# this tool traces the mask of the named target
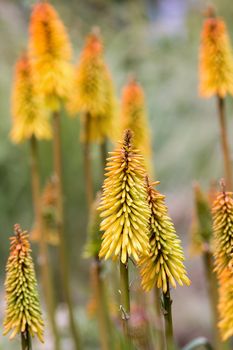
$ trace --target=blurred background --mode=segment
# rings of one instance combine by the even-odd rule
[[[77,62],[85,37],[93,25],[100,26],[105,46],[105,57],[111,71],[119,99],[122,88],[130,72],[135,75],[145,91],[153,148],[153,165],[157,180],[162,181],[158,189],[166,195],[170,214],[181,237],[185,251],[188,273],[192,283],[191,287],[179,287],[173,293],[173,306],[175,334],[179,344],[183,345],[196,336],[210,336],[210,314],[205,281],[201,259],[191,257],[189,252],[190,230],[193,203],[192,196],[192,182],[197,179],[206,190],[211,180],[222,177],[222,161],[220,150],[217,119],[214,99],[206,100],[198,98],[198,51],[203,12],[208,1],[198,0],[51,0],[66,26],[74,49],[73,61]],[[9,248],[8,238],[12,233],[13,223],[20,223],[24,229],[30,229],[33,224],[31,193],[29,151],[27,143],[19,146],[12,145],[9,139],[9,133],[11,126],[11,110],[10,101],[13,67],[20,53],[27,45],[29,19],[32,5],[37,1],[27,0],[0,0],[0,233],[1,237],[0,252],[0,318],[2,319],[4,308],[3,283],[5,266]],[[69,251],[73,296],[77,306],[76,315],[85,343],[85,349],[98,349],[98,332],[95,320],[88,318],[87,307],[90,297],[89,279],[88,275],[89,261],[82,258],[82,251],[86,237],[87,213],[84,188],[82,149],[79,139],[80,119],[70,119],[64,111],[62,118],[63,164],[65,198],[67,247]],[[50,142],[42,142],[40,146],[41,167],[44,184],[52,169],[52,148]],[[231,0],[216,0],[212,2],[216,7],[219,14],[225,18],[232,39],[233,37],[233,8]],[[17,339],[11,342],[0,334],[0,349],[17,349]],[[64,330],[66,326],[66,312],[60,303],[57,316],[60,327]],[[232,99],[228,98],[227,102],[229,134],[232,144]],[[100,185],[100,172],[96,166],[96,190]],[[51,248],[51,254],[55,262],[57,258],[56,248]],[[98,157],[98,149],[94,147],[92,151],[93,160]],[[69,347],[69,340],[64,334],[64,343]],[[55,274],[58,274],[58,264],[54,263]],[[42,349],[50,349],[49,340]]]

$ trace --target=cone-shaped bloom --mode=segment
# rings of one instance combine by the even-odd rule
[[[215,266],[217,274],[220,277],[225,268],[228,268],[233,271],[233,238],[232,240],[233,232],[233,192],[227,192],[226,193],[224,189],[217,197],[213,205],[213,210],[212,208],[213,216],[213,225],[215,245]]]
[[[13,142],[18,143],[30,138],[34,136],[38,139],[47,139],[51,138],[51,128],[48,117],[48,113],[46,110],[43,98],[39,95],[33,71],[28,58],[25,53],[18,61],[15,68],[15,75],[12,94],[12,103],[13,125],[11,136]]]
[[[72,87],[72,80],[73,70],[70,62],[71,56],[71,47],[66,30],[61,20],[53,7],[47,2],[42,2],[35,5],[31,16],[29,50],[32,62],[37,78],[37,83],[41,94],[45,97],[47,104],[51,110],[57,110],[60,106],[60,102],[67,99]]]
[[[100,142],[106,137],[112,138],[113,134],[113,126],[116,113],[116,100],[113,85],[108,68],[104,62],[103,49],[103,45],[99,33],[93,31],[87,38],[75,71],[74,87],[68,106],[69,110],[73,114],[80,112],[85,115],[88,114],[90,118],[90,123],[88,130],[84,130],[82,139],[91,142]]]
[[[143,158],[138,150],[133,147],[132,140],[132,134],[130,130],[126,130],[124,136],[124,140],[114,152],[110,152],[110,158],[107,159],[106,176],[103,187],[103,192],[99,209],[101,212],[100,216],[103,218],[100,228],[104,233],[102,237],[102,242],[99,257],[107,259],[113,255],[113,259],[120,255],[121,263],[126,263],[128,257],[132,256],[137,261],[140,254],[144,254],[148,253],[149,246],[148,231],[148,221],[150,213],[148,204],[146,200],[147,196],[144,182],[145,170],[143,163]]]
[[[87,241],[84,248],[84,254],[83,254],[85,258],[90,258],[90,257],[94,258],[98,257],[98,254],[100,249],[101,243],[100,224],[101,222],[100,213],[98,209],[100,202],[100,193],[98,192],[95,200],[93,203],[91,210],[90,217],[88,224],[88,232]]]
[[[150,134],[147,122],[147,116],[146,112],[145,99],[143,91],[141,87],[134,79],[130,79],[128,83],[124,88],[122,93],[121,114],[121,124],[122,130],[131,129],[134,133],[134,141],[135,147],[140,149],[145,159],[149,158],[151,154]]]
[[[39,299],[37,289],[37,285],[33,262],[31,255],[31,251],[27,232],[22,232],[19,225],[15,225],[15,236],[11,238],[10,255],[7,262],[6,271],[6,278],[5,283],[7,307],[4,322],[4,335],[11,331],[12,331],[10,339],[14,338],[16,334],[28,331],[31,336],[37,335],[39,339],[43,342],[43,334],[44,326],[41,313]]]
[[[227,268],[222,272],[221,277],[219,280],[219,303],[218,307],[220,320],[218,326],[219,324],[220,333],[223,340],[226,340],[232,336],[233,336],[233,311],[232,313],[233,307],[233,273]]]
[[[201,40],[199,62],[199,81],[200,79],[199,89],[200,95],[204,97],[209,97],[213,95],[218,95],[223,98],[228,93],[233,94],[233,58],[231,44],[224,21],[220,18],[212,17],[205,19],[201,36]]]
[[[203,192],[197,182],[194,186],[194,207],[195,205],[194,211],[195,211],[193,219],[192,228],[192,239],[191,250],[193,254],[200,254],[209,248],[210,243],[211,245],[212,233],[212,220],[211,209],[210,204],[207,197]]]
[[[181,285],[185,284],[189,286],[190,282],[187,276],[186,270],[183,263],[184,259],[184,256],[180,240],[176,234],[174,226],[170,218],[168,217],[167,208],[164,202],[165,197],[152,187],[160,182],[149,183],[149,180],[147,184],[148,200],[151,212],[149,222],[150,236],[150,251],[149,255],[142,255],[139,262],[140,271],[142,282],[142,286],[145,291],[148,291],[152,289],[154,285],[158,288],[162,288],[164,293],[166,293],[168,286],[168,282],[174,287],[176,287],[176,281]]]

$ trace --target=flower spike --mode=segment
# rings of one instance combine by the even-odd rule
[[[213,205],[212,214],[213,212],[213,225],[215,244],[215,268],[218,276],[221,276],[221,273],[226,269],[224,268],[229,268],[233,273],[233,250],[232,237],[233,215],[233,192],[226,192],[224,186],[221,193],[220,192],[215,201]]]
[[[147,123],[147,119],[144,94],[142,89],[135,79],[130,78],[128,84],[124,88],[122,93],[121,116],[121,125],[123,130],[127,129],[131,129],[134,133],[134,141],[135,147],[140,149],[145,159],[149,158],[151,154],[151,147],[150,143],[149,130]]]
[[[146,292],[152,289],[154,285],[158,288],[162,288],[163,292],[166,293],[169,281],[174,288],[176,287],[176,281],[181,285],[185,284],[190,286],[190,281],[188,277],[183,263],[184,259],[184,255],[173,224],[167,213],[167,208],[164,203],[165,196],[159,193],[153,186],[158,184],[159,182],[150,183],[147,177],[147,187],[148,199],[150,210],[149,228],[150,232],[150,251],[149,255],[142,255],[139,261],[140,272],[142,281],[142,287]]]
[[[44,328],[37,289],[37,285],[33,262],[31,255],[31,250],[27,232],[26,231],[22,231],[19,225],[15,225],[14,229],[15,233],[15,236],[11,237],[10,255],[7,262],[6,271],[6,278],[5,283],[7,307],[4,322],[4,335],[12,331],[10,339],[14,338],[16,334],[28,331],[31,336],[37,335],[41,342],[43,342],[43,334]]]
[[[110,158],[107,159],[106,176],[103,187],[103,192],[99,209],[100,215],[103,219],[100,226],[101,231],[104,231],[99,257],[107,259],[113,256],[113,260],[119,255],[122,263],[125,264],[128,258],[132,256],[137,262],[140,254],[146,254],[149,248],[148,231],[148,221],[150,212],[148,204],[146,200],[146,191],[144,182],[145,170],[143,162],[143,158],[138,150],[133,147],[133,136],[131,130],[126,130],[124,136],[123,140],[114,152],[110,152]]]
[[[227,93],[233,94],[233,60],[232,49],[228,33],[224,21],[220,18],[216,17],[212,9],[211,12],[209,10],[208,16],[204,21],[201,37],[200,53],[199,60],[199,74],[200,78],[199,91],[201,96],[206,97],[210,97],[213,95],[218,95],[221,97],[225,97]]]
[[[90,123],[88,131],[84,130],[82,137],[83,141],[96,142],[102,142],[105,137],[113,138],[114,133],[113,129],[117,106],[112,80],[107,66],[104,61],[104,53],[103,44],[101,39],[99,30],[95,29],[88,36],[75,71],[74,88],[68,104],[68,108],[73,115],[79,112],[83,114],[82,118],[85,118],[87,114],[89,115]]]
[[[51,128],[48,117],[48,113],[45,107],[44,100],[39,94],[36,83],[35,75],[33,71],[27,54],[23,54],[21,58],[18,61],[15,68],[15,76],[12,95],[12,103],[13,125],[11,133],[11,138],[13,142],[18,143],[31,138],[33,136],[38,139],[49,139],[52,135]]]
[[[37,83],[41,94],[45,97],[48,107],[52,110],[58,110],[60,106],[61,101],[67,100],[72,88],[72,76],[73,70],[70,61],[72,53],[71,45],[65,28],[55,9],[47,2],[40,2],[34,6],[33,11],[31,16],[29,50],[30,56],[37,78]]]

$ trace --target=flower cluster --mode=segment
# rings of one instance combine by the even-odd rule
[[[147,117],[146,113],[145,100],[143,91],[141,87],[134,79],[130,79],[127,85],[124,87],[122,95],[121,116],[121,125],[123,130],[128,129],[132,130],[134,133],[134,141],[135,147],[141,149],[142,153],[146,160],[148,159],[151,153],[150,137],[149,136],[150,132],[147,123]]]
[[[15,70],[15,77],[13,86],[12,99],[13,129],[12,127],[11,136],[13,142],[18,143],[35,136],[38,139],[48,139],[52,137],[50,122],[49,124],[48,114],[45,107],[44,102],[38,91],[34,73],[27,55],[25,53],[17,62]]]
[[[158,288],[162,288],[163,292],[166,293],[169,283],[174,287],[176,287],[176,281],[181,285],[185,284],[189,286],[190,282],[187,276],[185,268],[183,263],[184,259],[183,251],[181,247],[180,240],[177,236],[172,222],[167,213],[167,208],[164,202],[165,196],[159,193],[153,186],[158,184],[158,182],[150,183],[148,179],[147,184],[147,190],[150,213],[149,225],[150,229],[150,248],[149,255],[144,254],[140,257],[139,264],[142,282],[142,286],[145,291],[148,291],[152,289],[154,285]]]
[[[132,134],[130,130],[126,130],[123,141],[117,149],[110,153],[110,157],[107,161],[107,172],[103,187],[103,192],[99,209],[101,213],[100,215],[103,219],[100,226],[101,231],[104,231],[99,257],[107,259],[112,256],[115,258],[119,255],[122,263],[126,263],[129,256],[131,256],[137,261],[141,254],[146,254],[149,250],[148,223],[150,212],[147,200],[146,188],[144,183],[145,169],[143,165],[143,158],[138,150],[133,147],[132,140]]]
[[[37,285],[33,262],[31,255],[31,251],[27,232],[22,232],[19,225],[15,225],[15,236],[10,239],[11,240],[10,255],[7,262],[6,271],[5,290],[6,288],[6,300],[7,304],[6,315],[4,321],[4,335],[11,331],[12,333],[10,339],[14,338],[19,333],[23,333],[27,330],[31,336],[37,335],[41,342],[43,342],[43,336],[44,326],[41,313],[39,299],[37,289]]]
[[[31,16],[30,29],[30,36],[29,49],[31,61],[37,78],[37,82],[40,93],[44,96],[48,106],[52,110],[57,110],[60,106],[61,101],[67,100],[72,88],[72,82],[73,70],[70,61],[72,52],[71,47],[66,30],[61,20],[53,7],[47,2],[42,2],[35,5]]]
[[[216,199],[213,205],[213,225],[215,245],[215,269],[217,273],[219,284],[219,306],[218,304],[220,320],[219,325],[223,341],[233,335],[233,317],[232,313],[233,291],[233,242],[232,238],[233,234],[233,192],[227,192],[223,189]]]
[[[204,97],[209,97],[216,94],[223,98],[228,93],[233,94],[233,60],[232,49],[226,27],[224,21],[220,18],[213,16],[208,18],[204,21],[201,39],[200,54],[199,63],[200,83],[199,87],[200,95]]]
[[[101,142],[106,137],[112,138],[113,134],[113,127],[116,110],[116,101],[112,82],[108,68],[104,62],[103,51],[103,45],[98,32],[94,30],[87,38],[79,61],[75,70],[74,87],[69,103],[68,108],[72,114],[79,112],[83,114],[83,118],[89,117],[89,123],[88,130],[84,130],[82,139],[91,142]]]

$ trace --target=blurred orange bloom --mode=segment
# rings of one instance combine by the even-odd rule
[[[12,94],[12,103],[13,125],[11,133],[12,142],[19,143],[34,136],[38,139],[48,139],[52,137],[51,128],[48,117],[48,113],[45,107],[43,98],[39,95],[34,75],[27,54],[24,54],[18,61],[15,68],[15,75]]]
[[[224,21],[219,18],[212,17],[205,19],[201,36],[201,40],[199,62],[199,80],[200,78],[199,89],[200,95],[204,97],[209,97],[216,94],[223,98],[228,93],[233,94],[233,62],[232,49],[230,41]]]
[[[70,62],[72,51],[68,36],[65,28],[61,20],[53,7],[48,2],[44,2],[35,5],[31,16],[29,50],[33,66],[37,77],[38,88],[45,98],[48,105],[51,110],[55,110],[59,109],[61,101],[66,100],[72,88],[72,75],[73,70]]]

